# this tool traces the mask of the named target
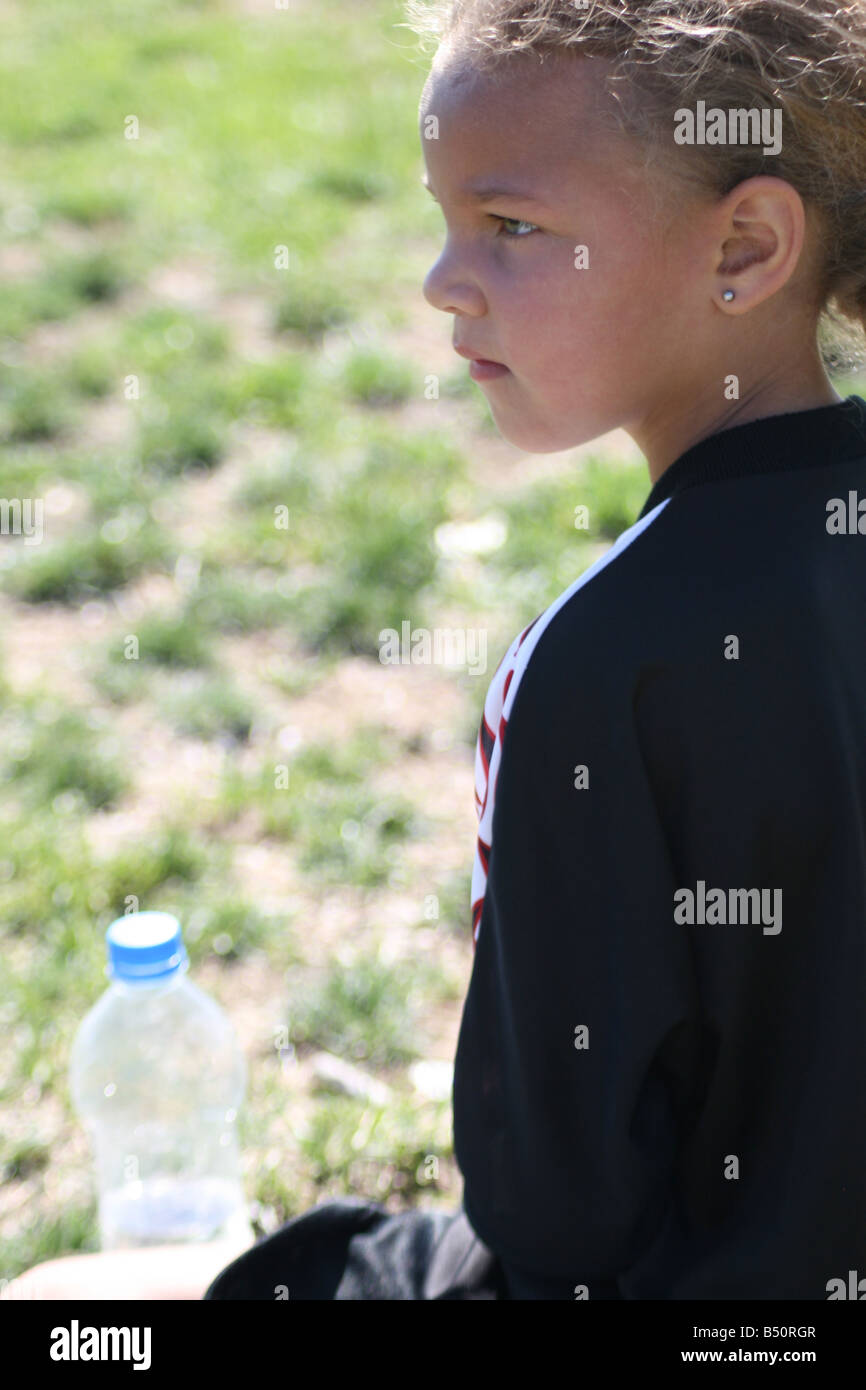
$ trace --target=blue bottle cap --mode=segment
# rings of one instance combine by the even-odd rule
[[[116,979],[128,982],[145,982],[168,977],[187,966],[188,960],[178,919],[170,913],[158,911],[144,911],[124,915],[112,922],[105,932],[108,956],[107,974]]]

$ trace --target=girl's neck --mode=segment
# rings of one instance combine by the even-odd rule
[[[827,377],[822,364],[818,360],[799,376],[776,377],[771,381],[758,382],[751,390],[742,391],[739,400],[719,400],[719,393],[714,388],[712,400],[693,399],[685,410],[679,404],[672,410],[666,425],[661,419],[645,428],[628,432],[647,458],[651,483],[655,483],[672,463],[689,449],[707,437],[760,418],[813,409],[839,403],[843,400]]]

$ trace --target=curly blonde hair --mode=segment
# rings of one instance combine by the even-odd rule
[[[753,175],[772,174],[789,182],[821,220],[823,261],[814,295],[819,314],[818,339],[825,367],[833,373],[855,371],[866,361],[866,0],[585,0],[404,0],[405,25],[420,38],[422,50],[456,56],[489,73],[514,54],[544,55],[566,51],[610,61],[607,83],[617,126],[674,178],[722,196]],[[756,143],[681,147],[672,140],[675,111],[694,106],[701,99],[710,108],[781,109],[784,140],[780,154],[766,155]]]

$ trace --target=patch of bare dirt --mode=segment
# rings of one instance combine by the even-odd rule
[[[92,612],[47,604],[33,605],[19,604],[0,594],[0,624],[3,636],[3,671],[13,693],[22,695],[36,689],[52,692],[57,698],[84,706],[90,701],[92,692],[85,671],[85,657],[94,636],[95,625]]]
[[[26,278],[37,274],[42,268],[43,260],[40,251],[29,242],[20,241],[10,243],[0,247],[0,275],[5,281],[22,277]]]
[[[202,260],[201,256],[197,255],[175,260],[157,267],[151,272],[146,281],[146,292],[154,298],[187,311],[211,314],[220,307],[220,298],[216,273],[213,267]]]
[[[231,292],[223,295],[220,304],[220,318],[229,326],[234,350],[241,359],[247,361],[269,361],[281,352],[281,343],[272,326],[273,306],[265,295],[251,293]]]

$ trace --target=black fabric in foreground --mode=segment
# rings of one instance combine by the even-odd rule
[[[476,1236],[461,1209],[456,1212],[417,1210],[389,1214],[382,1205],[349,1198],[325,1202],[292,1220],[242,1254],[217,1276],[204,1295],[205,1300],[313,1301],[386,1300],[401,1301],[499,1299],[509,1296],[501,1267]]]

